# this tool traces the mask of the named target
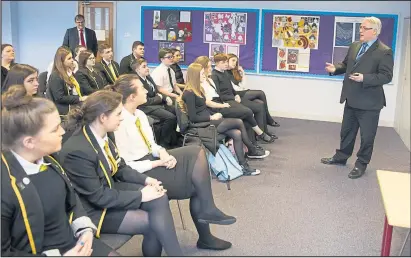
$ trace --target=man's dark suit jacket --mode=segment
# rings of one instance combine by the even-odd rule
[[[332,75],[336,75],[345,73],[340,101],[341,104],[345,102],[351,107],[366,110],[379,110],[386,106],[386,101],[383,86],[391,81],[393,76],[393,67],[394,63],[392,50],[387,46],[383,44],[380,40],[376,40],[362,56],[357,62],[356,57],[361,47],[361,42],[355,42],[350,45],[347,55],[342,63],[335,65],[336,70]],[[363,82],[357,82],[349,79],[349,76],[355,73],[359,73],[363,74]]]
[[[101,72],[102,76],[104,76],[104,77],[108,84],[114,84],[115,80],[110,70],[110,69],[104,60],[99,61],[101,62],[96,63],[95,68]],[[112,60],[111,62],[113,66],[113,69],[117,78],[120,76],[119,69],[119,64],[116,62]]]
[[[68,47],[72,50],[73,58],[75,55],[75,49],[79,44],[80,46],[79,33],[77,27],[72,27],[74,28],[67,29],[67,30],[64,37],[63,44],[63,45]],[[97,55],[98,44],[96,36],[95,31],[88,28],[84,28],[86,40],[87,49],[93,52],[93,53],[96,57]]]

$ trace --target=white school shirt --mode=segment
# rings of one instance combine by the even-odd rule
[[[211,78],[209,78],[210,83],[213,85],[212,87],[206,79],[205,81],[201,83],[202,88],[203,87],[206,99],[208,100],[212,100],[212,98],[217,97],[219,97],[218,93],[216,91],[213,87],[214,86],[215,87],[215,84]]]
[[[87,48],[86,33],[85,27],[84,26],[83,31],[84,42],[86,46],[85,47]],[[79,45],[81,45],[80,31],[77,27],[79,41],[78,44]]]
[[[91,126],[89,127],[92,133],[97,141],[99,146],[101,149],[103,154],[106,159],[106,160],[109,165],[111,171],[112,169],[111,164],[106,153],[105,149],[104,149],[106,142],[107,140],[108,142],[108,138],[107,134],[102,138],[95,132]],[[111,153],[111,154],[114,158],[113,153]],[[117,139],[116,140],[117,142]]]
[[[156,144],[151,126],[149,124],[148,118],[144,112],[138,109],[132,114],[123,107],[122,114],[123,121],[120,124],[119,128],[114,132],[117,146],[119,150],[120,155],[125,161],[127,165],[141,173],[145,172],[152,169],[152,164],[150,160],[139,160],[150,153],[143,138],[136,127],[136,121],[138,117],[140,120],[142,130],[147,138],[151,145],[152,153],[153,157],[159,157],[159,152],[163,147]]]
[[[176,83],[176,79],[174,70],[170,68],[171,76],[173,84],[172,86],[170,83],[168,71],[168,67],[162,63],[154,69],[151,74],[151,76],[157,86],[161,88],[165,88],[168,92],[172,93],[174,89],[173,85],[177,84]]]
[[[246,78],[245,73],[242,78],[242,81],[238,83],[240,84],[238,85],[237,85],[232,82],[231,83],[235,91],[241,91],[248,90],[248,88],[246,88]]]

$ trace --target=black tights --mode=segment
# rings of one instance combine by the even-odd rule
[[[266,121],[270,124],[274,122],[274,121],[269,112],[267,102],[266,96],[263,90],[249,90],[248,91],[247,90],[242,98],[252,101],[256,100],[260,100],[263,102],[266,115]]]
[[[190,212],[194,223],[199,235],[200,240],[207,243],[214,240],[215,238],[211,233],[209,224],[198,223],[198,216],[202,213],[206,212],[208,213],[219,212],[218,208],[215,205],[212,193],[210,174],[206,156],[204,149],[201,149],[197,157],[192,174],[192,182],[194,186],[195,191],[190,199]]]
[[[144,237],[142,245],[143,256],[161,256],[162,246],[168,256],[183,256],[176,234],[173,218],[170,210],[168,197],[165,195],[157,199],[147,202],[143,202],[139,210],[129,210],[126,214],[117,232],[117,233],[129,235],[144,234]]]
[[[254,145],[253,145],[248,136],[246,129],[242,120],[234,118],[224,118],[217,127],[217,133],[224,134],[228,136],[233,139],[234,148],[240,165],[244,164],[245,162],[244,152],[243,147],[243,142],[249,150],[255,149]]]

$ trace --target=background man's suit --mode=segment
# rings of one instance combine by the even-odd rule
[[[67,30],[64,37],[63,44],[65,46],[69,47],[72,52],[74,58],[75,54],[75,48],[80,44],[78,28],[76,27],[72,27],[74,28],[67,29]],[[97,56],[98,44],[98,42],[96,36],[95,31],[88,28],[84,28],[86,45],[87,49],[93,52],[94,55]]]
[[[358,129],[360,128],[361,140],[361,146],[357,154],[357,160],[355,166],[364,169],[370,161],[373,149],[374,141],[378,125],[380,111],[386,104],[383,86],[391,81],[393,76],[393,55],[392,50],[377,39],[357,61],[356,58],[361,46],[362,42],[356,42],[352,43],[344,60],[342,63],[335,65],[336,70],[332,75],[345,74],[341,96],[340,103],[345,103],[344,114],[341,129],[341,134],[340,149],[336,149],[335,160],[347,160],[352,154]],[[363,82],[359,82],[349,79],[349,75],[359,73],[363,74]]]

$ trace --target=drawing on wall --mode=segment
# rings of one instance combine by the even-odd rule
[[[353,32],[354,28],[353,27],[353,23],[337,22],[335,26],[335,46],[345,46],[347,47],[352,43],[353,39]]]
[[[247,13],[227,12],[204,12],[204,27],[203,31],[204,39],[203,38],[204,43],[224,43],[246,45]]]
[[[310,49],[294,48],[278,48],[277,55],[277,70],[282,71],[292,71],[305,72],[309,72],[310,56]]]
[[[311,16],[291,15],[287,16],[283,15],[273,15],[272,36],[272,47],[287,47],[308,49],[318,49],[318,43],[320,27],[320,16]]]
[[[153,40],[165,40],[169,41],[190,42],[192,41],[192,33],[191,16],[191,12],[187,11],[165,10],[160,11],[156,9],[153,14]]]
[[[180,42],[159,42],[159,49],[164,48],[174,48],[179,50],[181,55],[181,61],[184,62],[185,60],[185,52],[184,43]]]
[[[227,54],[235,54],[239,59],[239,52],[240,46],[238,45],[233,45],[229,44],[228,46],[227,44]]]

